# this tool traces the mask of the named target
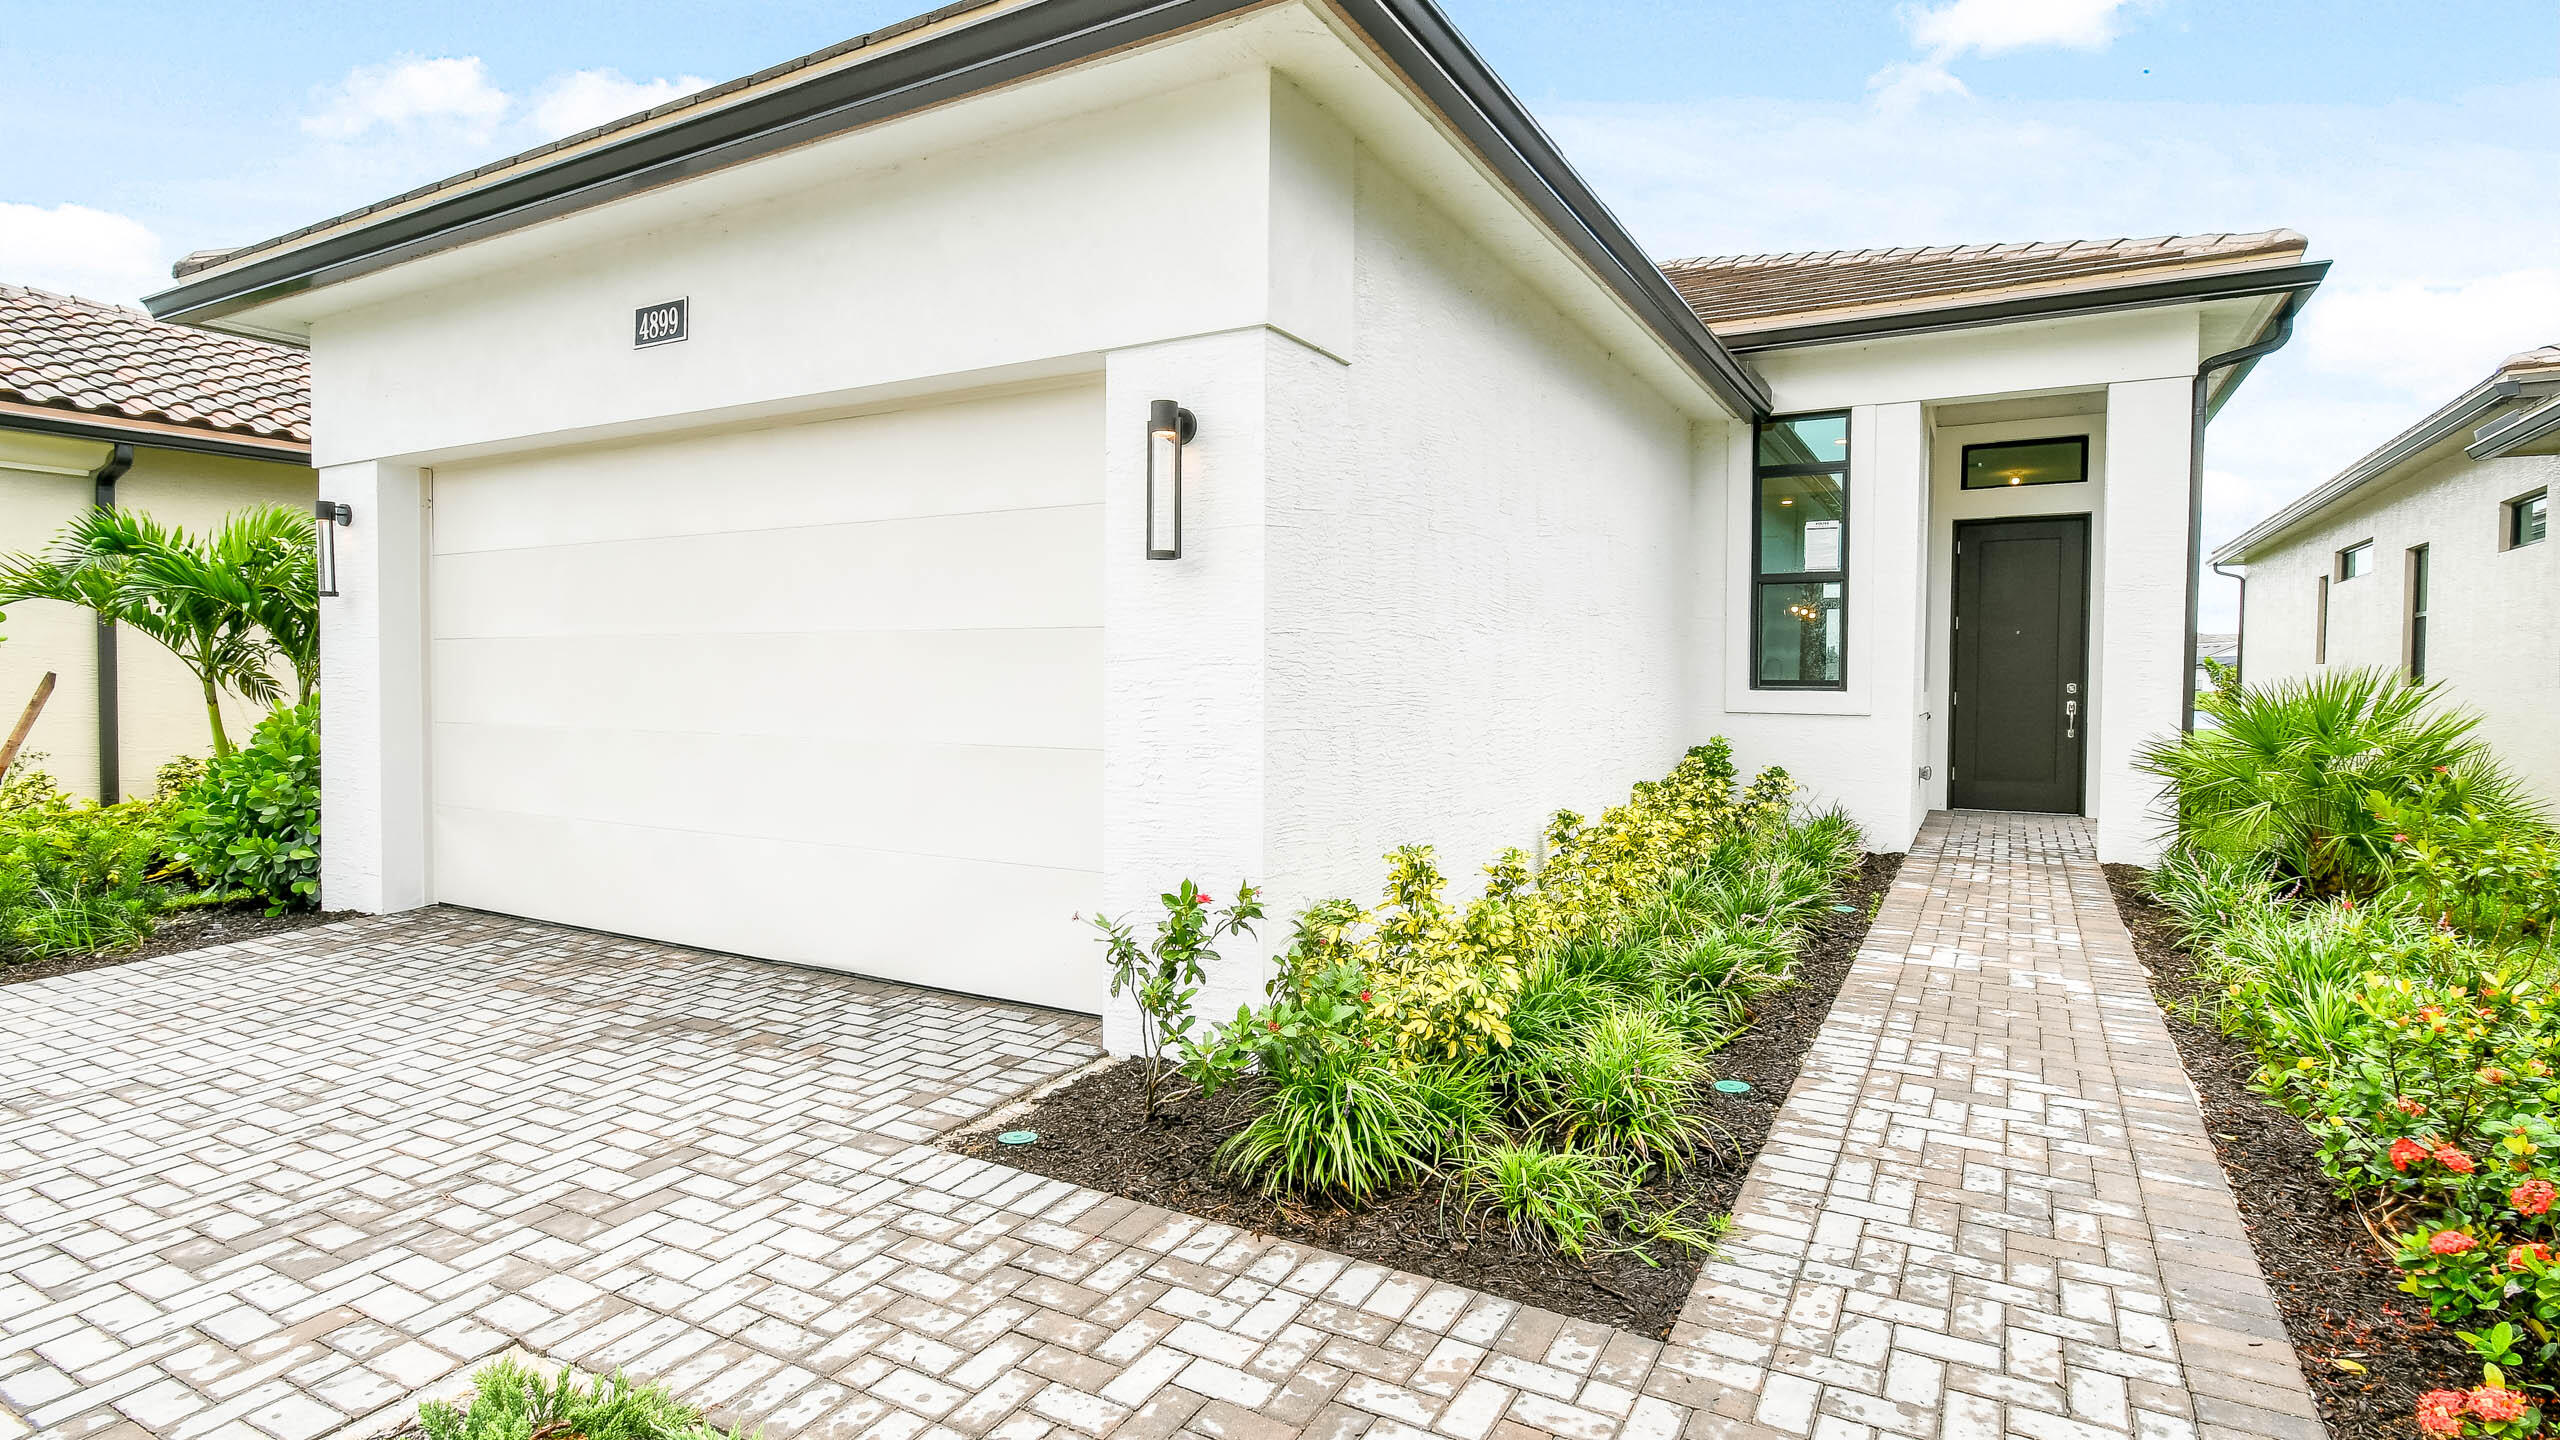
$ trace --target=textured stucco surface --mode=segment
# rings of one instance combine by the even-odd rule
[[[2550,722],[2560,693],[2560,542],[2505,548],[2505,503],[2521,494],[2560,483],[2560,456],[2518,456],[2479,463],[2458,454],[2371,490],[2248,561],[2242,669],[2251,684],[2313,673],[2318,578],[2331,572],[2338,549],[2370,539],[2375,547],[2371,573],[2331,585],[2327,661],[2329,668],[2402,665],[2410,594],[2406,552],[2419,544],[2430,549],[2428,677],[2446,683],[2450,699],[2484,714],[2483,736],[2550,806],[2560,807],[2560,730]]]
[[[1689,421],[1365,151],[1357,180],[1358,343],[1348,370],[1294,358],[1276,377],[1271,423],[1298,460],[1270,477],[1269,715],[1270,871],[1282,900],[1374,891],[1388,847],[1430,842],[1461,887],[1502,846],[1533,848],[1546,816],[1560,806],[1593,812],[1669,766],[1685,744],[1687,525],[1691,496]]]

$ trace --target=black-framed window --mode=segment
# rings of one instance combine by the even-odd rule
[[[2335,577],[2342,582],[2357,578],[2371,572],[2373,543],[2369,540],[2340,549],[2336,554]]]
[[[1960,465],[1961,489],[1972,490],[2084,482],[2088,477],[2089,438],[2085,435],[2041,439],[1982,443],[1963,446]]]
[[[1848,547],[1849,419],[1846,411],[1775,418],[1755,428],[1751,684],[1760,689],[1838,690],[1845,687]]]
[[[2409,548],[2407,555],[2407,572],[2409,605],[2406,671],[2412,681],[2423,680],[2427,672],[2427,654],[2430,566],[2430,549],[2424,544]]]
[[[2539,542],[2548,536],[2548,488],[2508,501],[2505,546],[2510,549]]]

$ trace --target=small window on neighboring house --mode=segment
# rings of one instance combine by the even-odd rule
[[[2546,538],[2548,521],[2548,493],[2546,488],[2508,502],[2505,548],[2514,548],[2538,542]]]
[[[2429,546],[2419,545],[2407,551],[2409,604],[2406,650],[2406,672],[2412,681],[2423,680],[2427,672],[2427,646],[2429,570]]]
[[[1845,681],[1849,416],[1838,413],[1772,419],[1756,429],[1753,553],[1752,685],[1761,689],[1842,689]]]
[[[2314,654],[2314,663],[2326,665],[2327,661],[2327,647],[2331,578],[2325,575],[2318,578],[2318,588],[2315,617]]]
[[[2082,482],[2087,479],[2088,439],[2085,435],[2062,438],[1969,445],[1962,448],[1961,488],[1971,490]]]
[[[2368,541],[2348,547],[2337,552],[2336,577],[2339,581],[2351,580],[2370,572],[2372,560],[2372,542]]]

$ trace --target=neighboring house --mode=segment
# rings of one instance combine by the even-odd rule
[[[2196,636],[2197,665],[2194,683],[2200,693],[2211,688],[2213,681],[2209,666],[2213,664],[2236,668],[2239,660],[2239,636],[2235,633],[2207,633]]]
[[[2485,737],[2548,802],[2560,807],[2560,579],[2560,547],[2548,543],[2551,492],[2560,482],[2560,345],[2512,355],[2487,378],[2216,551],[2214,565],[2243,567],[2242,670],[2250,683],[2309,675],[2330,667],[2386,666],[2448,685],[2452,699],[2483,712]]]
[[[950,9],[285,237],[188,264],[155,313],[311,345],[324,495],[347,503],[344,597],[324,602],[327,903],[388,911],[436,900],[1089,1010],[1104,1003],[1097,946],[1069,915],[1147,910],[1174,880],[1266,882],[1275,917],[1316,896],[1374,894],[1389,846],[1430,841],[1462,884],[1502,846],[1532,847],[1557,806],[1595,812],[1719,732],[1754,766],[1781,761],[1892,849],[1950,802],[2095,814],[2107,859],[2152,853],[2155,787],[2131,768],[2134,746],[2181,725],[2196,428],[2246,368],[2206,358],[2275,342],[2321,273],[2296,234],[1759,257],[1656,266],[1423,0],[1160,5],[1139,0],[1041,0]],[[1212,981],[1212,1013],[1259,986],[1242,972]]]
[[[130,507],[201,534],[231,512],[272,502],[308,511],[317,494],[310,454],[307,360],[300,349],[158,321],[130,308],[0,284],[0,553],[49,546],[69,521],[94,504]],[[65,791],[90,798],[149,795],[159,767],[176,756],[208,754],[210,741],[202,695],[192,675],[155,640],[97,624],[90,612],[53,602],[6,605],[0,639],[0,734],[16,721],[45,672],[57,675],[56,687],[26,745]],[[242,736],[264,711],[234,695],[225,697],[226,727]]]

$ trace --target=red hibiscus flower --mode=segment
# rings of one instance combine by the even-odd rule
[[[2468,1397],[2461,1391],[2439,1390],[2421,1394],[2415,1405],[2416,1422],[2422,1431],[2436,1435],[2458,1435],[2464,1427],[2464,1411]]]
[[[2467,1407],[2474,1416],[2488,1423],[2497,1424],[2511,1423],[2522,1418],[2527,1403],[2519,1393],[2499,1387],[2481,1386],[2470,1392]]]
[[[2541,1216],[2550,1210],[2556,1198],[2560,1198],[2560,1188],[2547,1180],[2531,1179],[2518,1184],[2509,1193],[2510,1202],[2519,1213],[2528,1216]]]
[[[2476,1161],[2465,1152],[2450,1145],[2439,1148],[2434,1153],[2434,1159],[2457,1174],[2470,1174],[2476,1170]]]
[[[2435,1255],[2448,1257],[2467,1253],[2478,1247],[2478,1241],[2472,1236],[2457,1230],[2446,1230],[2436,1234],[2429,1241],[2428,1248]]]
[[[2389,1160],[2395,1171],[2406,1172],[2411,1165],[2428,1157],[2431,1153],[2430,1148],[2421,1141],[2403,1136],[2394,1141],[2388,1151]]]

